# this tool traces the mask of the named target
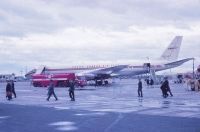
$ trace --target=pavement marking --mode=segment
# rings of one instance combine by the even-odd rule
[[[122,119],[124,118],[122,117],[124,117],[122,113],[118,113],[118,115],[116,119],[114,119],[116,120],[112,122],[104,131],[105,132],[109,132],[111,128],[115,126],[115,124],[116,126],[118,122]]]

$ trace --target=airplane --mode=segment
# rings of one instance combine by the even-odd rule
[[[104,80],[110,78],[111,78],[111,74],[119,71],[127,67],[129,65],[91,65],[89,66],[76,66],[67,68],[57,69],[50,68],[46,67],[43,67],[40,73],[43,74],[54,74],[71,73],[75,73],[76,77],[80,78],[78,79],[83,79],[88,81],[91,80],[100,80],[98,79]]]
[[[188,61],[193,59],[194,58],[189,58],[176,61],[178,57],[182,40],[182,36],[176,36],[158,60],[159,64],[147,63],[146,62],[141,64],[142,65],[129,65],[131,64],[123,65],[99,65],[81,66],[77,66],[66,68],[60,69],[56,69],[45,67],[41,68],[41,70],[39,70],[39,73],[44,74],[73,73],[75,73],[78,78],[83,79],[88,81],[89,80],[103,80],[114,77],[127,76],[133,76],[148,73],[152,71],[155,72],[159,71],[173,68],[179,66]],[[165,63],[160,63],[162,62],[167,62]]]

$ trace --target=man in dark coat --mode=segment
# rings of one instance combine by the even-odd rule
[[[138,97],[143,97],[142,88],[142,83],[141,79],[139,79],[138,86]]]
[[[48,90],[48,98],[45,100],[49,101],[50,97],[53,95],[54,96],[56,101],[58,100],[58,99],[54,91],[54,83],[52,79],[51,78]]]
[[[16,98],[15,85],[13,79],[11,82],[12,89],[12,93],[13,93],[15,98]]]
[[[69,95],[71,99],[71,101],[75,101],[75,94],[74,96],[75,85],[73,80],[70,80],[69,83]]]
[[[10,101],[12,98],[12,87],[10,81],[7,81],[6,90],[6,98]]]
[[[171,96],[173,96],[170,89],[169,84],[167,77],[163,78],[165,79],[161,86],[162,93],[164,98],[168,97],[168,93],[166,92],[170,91]]]
[[[173,95],[171,91],[171,88],[170,88],[168,80],[166,80],[167,86],[166,84],[167,92],[171,93],[170,94],[170,96],[174,96]]]

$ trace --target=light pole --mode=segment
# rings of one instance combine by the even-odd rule
[[[193,60],[193,79],[195,79],[194,68],[194,57]]]
[[[23,70],[20,70],[21,76],[23,76]]]

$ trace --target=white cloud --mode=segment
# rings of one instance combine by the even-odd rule
[[[18,67],[34,67],[38,65],[45,65],[63,67],[67,65],[78,65],[92,63],[106,63],[128,61],[135,59],[144,59],[148,56],[154,58],[159,57],[165,48],[170,42],[173,37],[177,35],[183,35],[184,37],[180,55],[180,57],[190,57],[199,56],[199,45],[200,19],[199,15],[200,9],[198,0],[187,1],[176,0],[178,1],[168,0],[160,1],[156,0],[150,1],[126,0],[122,1],[118,0],[114,1],[114,5],[112,0],[102,1],[99,0],[87,2],[79,0],[75,1],[70,1],[60,0],[56,1],[42,0],[31,0],[27,1],[21,0],[1,0],[0,5],[0,61],[6,65],[14,65],[13,69],[8,68],[7,71],[16,70],[14,71],[19,71]]]

